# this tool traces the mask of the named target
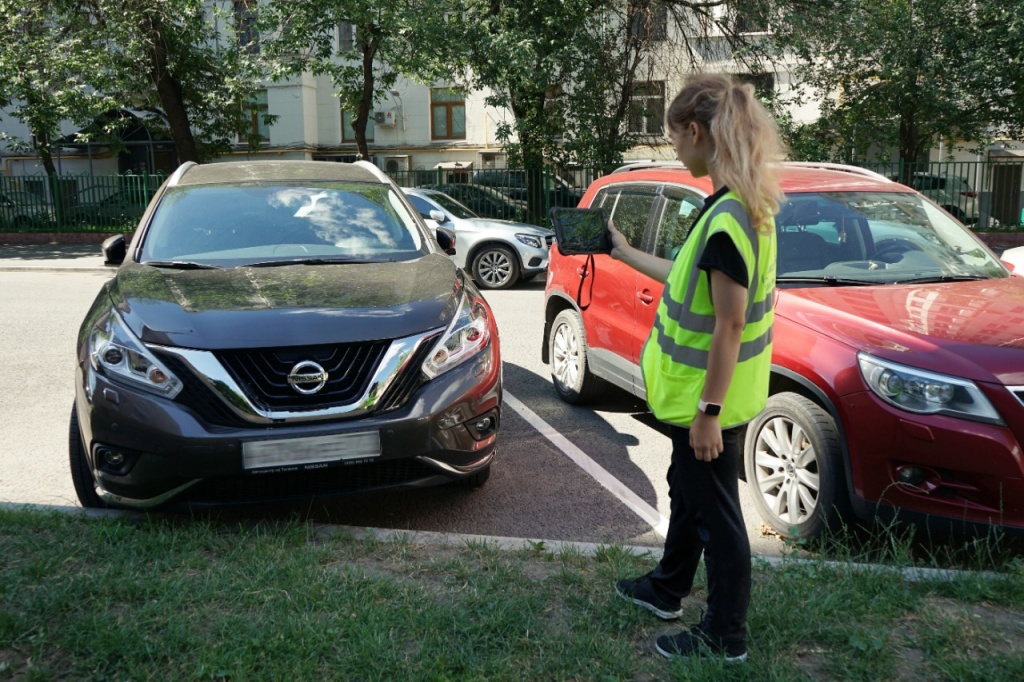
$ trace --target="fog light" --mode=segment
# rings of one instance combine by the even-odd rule
[[[499,425],[496,412],[491,412],[467,421],[466,426],[473,437],[478,440],[483,440],[493,435]]]
[[[137,452],[126,451],[102,444],[96,444],[94,452],[95,465],[100,471],[119,476],[127,474],[133,467],[139,456]]]
[[[912,466],[901,466],[897,471],[899,483],[914,486],[919,486],[925,479],[926,475],[924,471],[920,468]]]
[[[493,420],[489,417],[485,417],[475,422],[474,427],[477,431],[482,432],[486,432],[490,431],[493,427]]]

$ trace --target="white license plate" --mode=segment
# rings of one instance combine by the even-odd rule
[[[243,467],[247,470],[271,467],[309,465],[380,456],[381,450],[379,431],[368,431],[322,436],[242,442]]]

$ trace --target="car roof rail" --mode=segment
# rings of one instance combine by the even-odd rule
[[[890,183],[894,182],[890,178],[868,169],[852,165],[824,162],[800,162],[788,161],[783,164],[786,167],[813,168],[846,172]]]
[[[199,164],[193,161],[188,161],[181,164],[172,174],[167,181],[167,186],[176,186],[180,181],[184,174]]]
[[[376,165],[366,160],[355,160],[353,165],[364,169],[371,173],[380,181],[387,184],[391,184],[394,181]]]
[[[622,166],[612,171],[612,174],[655,168],[675,168],[686,169],[685,165],[681,161],[675,160],[639,160],[627,162]]]

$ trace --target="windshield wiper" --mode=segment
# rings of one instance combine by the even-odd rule
[[[320,265],[363,262],[370,262],[365,259],[353,257],[335,257],[325,258],[319,257],[317,258],[300,258],[268,261],[258,262],[244,265],[244,267],[274,267],[294,265]]]
[[[220,266],[213,265],[188,261],[168,260],[154,260],[150,261],[145,261],[140,264],[161,268],[166,268],[186,270],[205,269],[220,269]]]
[[[941,275],[934,275],[905,279],[901,279],[892,283],[896,284],[941,283],[967,281],[977,281],[991,279],[991,277],[984,275],[956,275],[945,274]]]
[[[827,275],[820,277],[777,277],[776,283],[796,283],[819,284],[827,286],[864,286],[881,284],[884,283],[877,280],[869,280],[845,278]]]

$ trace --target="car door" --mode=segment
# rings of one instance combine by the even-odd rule
[[[704,194],[695,189],[672,185],[662,186],[653,211],[649,236],[645,239],[651,244],[647,251],[661,258],[673,260],[687,237],[703,204]],[[663,289],[663,284],[637,272],[635,285],[636,303],[630,354],[633,365],[633,381],[639,395],[645,395],[644,383],[639,364],[643,346],[647,339],[654,322]]]
[[[575,266],[581,277],[578,304],[583,318],[585,333],[589,349],[588,358],[597,374],[604,376],[612,376],[620,385],[629,386],[634,380],[634,318],[637,301],[637,280],[639,273],[631,267],[604,254],[590,256],[573,256]],[[652,210],[657,199],[659,185],[655,183],[624,183],[606,187],[598,192],[590,206],[601,208],[632,246],[643,249]]]

